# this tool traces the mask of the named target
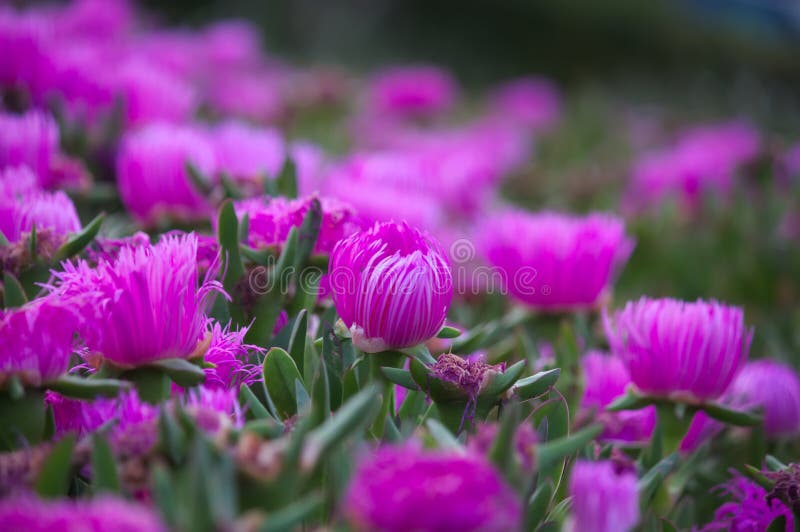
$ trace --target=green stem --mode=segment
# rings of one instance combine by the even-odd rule
[[[663,454],[667,456],[679,450],[680,445],[688,430],[695,412],[684,405],[670,403],[656,404],[658,422],[662,439],[662,446]]]
[[[386,418],[390,415],[394,415],[394,384],[383,376],[381,371],[381,367],[390,367],[394,368],[401,367],[404,361],[403,354],[395,351],[384,352],[367,355],[369,362],[370,374],[371,380],[382,384],[381,407],[379,414],[373,423],[370,430],[377,438],[382,438],[384,434]]]

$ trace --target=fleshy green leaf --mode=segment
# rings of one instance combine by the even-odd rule
[[[521,360],[506,369],[503,373],[496,375],[480,393],[481,397],[495,398],[506,392],[518,379],[525,367],[525,361]]]
[[[105,218],[105,214],[101,213],[94,218],[82,231],[72,236],[66,243],[61,246],[54,256],[53,261],[59,262],[74,256],[81,252],[95,238],[99,231]]]
[[[431,418],[426,421],[426,425],[431,436],[436,442],[439,448],[445,450],[463,452],[464,448],[450,431],[436,419]]]
[[[735,410],[716,404],[703,404],[700,408],[710,417],[728,424],[736,426],[754,426],[758,425],[763,421],[760,415],[749,412]]]
[[[606,410],[613,412],[627,410],[638,410],[644,408],[653,404],[653,400],[647,397],[641,396],[629,390],[626,394],[616,398],[612,403],[606,406]]]
[[[545,393],[557,382],[561,372],[561,368],[555,368],[550,370],[540,372],[528,377],[519,380],[514,386],[514,392],[521,400],[525,400],[540,396]]]
[[[102,492],[107,492],[118,493],[120,488],[119,478],[113,454],[110,446],[107,440],[100,434],[95,433],[92,437],[92,441],[93,445],[91,457],[92,471],[92,485],[95,493]]]
[[[23,287],[19,280],[10,273],[6,271],[3,275],[3,304],[4,308],[13,308],[22,306],[29,301],[28,300]]]
[[[417,391],[421,389],[419,387],[415,382],[410,372],[407,370],[389,367],[381,367],[380,371],[388,380],[405,388]]]
[[[447,326],[443,326],[441,330],[437,334],[437,338],[446,339],[451,339],[459,337],[461,335],[461,331],[455,327]]]
[[[297,405],[295,383],[296,379],[302,383],[302,378],[293,359],[286,351],[274,346],[267,354],[263,363],[263,378],[269,394],[277,409],[282,419],[286,419],[297,413]]]
[[[231,200],[225,200],[221,206],[219,212],[217,231],[218,240],[223,254],[225,269],[224,267],[225,275],[223,283],[225,290],[230,294],[243,275],[244,269],[240,254],[238,220]]]
[[[76,399],[93,399],[99,397],[115,397],[121,391],[130,387],[129,383],[123,380],[99,378],[95,379],[82,378],[76,376],[64,375],[55,381],[47,385],[48,388],[65,396]]]
[[[547,513],[548,508],[552,499],[554,490],[552,481],[548,479],[543,482],[541,482],[528,501],[525,517],[525,523],[524,530],[535,530],[537,526],[541,523]]]
[[[303,521],[311,517],[323,504],[323,497],[318,494],[312,494],[301,499],[278,511],[270,513],[266,518],[263,524],[259,529],[259,532],[281,532],[300,529]]]
[[[287,157],[284,162],[284,164],[275,180],[275,187],[278,194],[290,198],[296,198],[298,193],[297,182],[297,169],[295,163],[291,157]]]
[[[304,364],[305,350],[308,326],[307,311],[302,309],[295,320],[288,346],[288,351],[295,363],[302,375]]]
[[[192,387],[201,384],[205,379],[205,373],[202,368],[184,359],[174,358],[156,361],[148,365],[162,372],[168,376],[174,382],[180,386],[185,387]]]
[[[540,469],[544,469],[548,466],[580,450],[602,432],[603,426],[595,423],[573,434],[538,445],[536,451],[537,463]]]
[[[72,457],[75,444],[75,436],[71,434],[66,436],[56,443],[45,460],[37,478],[35,482],[35,490],[42,498],[55,498],[64,496],[68,493],[72,468]]]

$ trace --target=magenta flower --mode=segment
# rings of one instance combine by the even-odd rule
[[[794,518],[790,509],[782,502],[776,498],[769,498],[765,489],[735,471],[731,480],[720,488],[732,501],[723,504],[716,510],[713,521],[700,529],[700,532],[731,531],[763,531],[767,529],[772,521],[782,515],[786,520],[786,532],[794,531]]]
[[[220,433],[232,428],[241,428],[244,424],[244,415],[238,403],[238,389],[230,389],[210,388],[203,386],[189,392],[185,402],[185,407],[187,411],[194,419],[200,428],[207,433],[212,435]]]
[[[354,345],[367,353],[413,346],[432,338],[442,327],[452,298],[453,286],[449,262],[440,245],[425,234],[405,223],[388,222],[375,224],[372,228],[354,234],[340,241],[332,252],[329,265],[330,284],[337,312],[352,333]]]
[[[0,169],[0,230],[10,242],[17,242],[35,227],[38,232],[49,230],[54,236],[63,237],[81,231],[81,224],[72,200],[62,191],[48,192],[39,189],[33,173],[26,167]]]
[[[49,115],[39,111],[34,110],[22,115],[15,115],[0,112],[0,168],[11,166],[28,166],[32,171],[42,187],[52,187],[58,184],[52,179],[51,171],[59,152],[59,131],[56,123]]]
[[[197,253],[197,238],[194,234],[164,236],[158,244],[123,248],[115,262],[101,261],[94,269],[88,262],[64,263],[64,272],[54,272],[57,282],[54,290],[66,297],[75,299],[87,321],[82,333],[88,349],[119,366],[128,368],[167,358],[186,358],[204,354],[210,322],[205,314],[216,294],[223,293],[220,284],[214,280],[216,269],[210,270],[203,279],[199,279],[196,257]]]
[[[584,532],[624,532],[632,529],[639,520],[639,501],[637,489],[637,476],[632,472],[618,469],[612,461],[591,462],[579,459],[574,465],[570,476],[569,491],[572,498],[572,513],[574,521],[573,530]]]
[[[490,97],[490,109],[492,113],[504,119],[534,130],[545,129],[552,126],[558,121],[561,111],[561,97],[555,85],[547,79],[534,77],[528,77],[509,81],[495,88]]]
[[[432,532],[447,530],[472,531],[514,531],[520,528],[521,506],[516,496],[490,464],[482,456],[425,450],[415,443],[396,447],[384,446],[363,461],[357,469],[343,501],[345,516],[357,530],[406,531]]]
[[[516,299],[534,308],[545,311],[557,311],[594,308],[601,304],[609,289],[614,276],[627,260],[633,248],[633,241],[626,236],[623,220],[604,214],[593,214],[583,217],[546,212],[536,214],[519,211],[507,211],[493,217],[483,223],[479,239],[479,248],[489,263],[501,272],[505,289]]]
[[[209,91],[207,95],[208,103],[212,109],[221,115],[253,120],[258,122],[271,123],[277,121],[286,111],[282,85],[285,83],[285,74],[278,72],[260,70],[234,70],[223,76],[215,76],[210,81]]]
[[[409,67],[396,67],[382,71],[374,77],[368,90],[369,107],[371,112],[403,116],[428,116],[440,113],[450,108],[455,102],[458,90],[457,84],[450,74],[443,70],[432,66],[411,66]]]
[[[608,412],[604,409],[615,399],[624,394],[631,381],[630,375],[624,363],[620,358],[597,351],[591,351],[582,357],[581,364],[584,375],[584,393],[581,403],[582,414],[588,417],[593,417],[603,424],[605,428],[600,438],[607,441],[640,442],[649,440],[655,425],[655,407],[651,406],[644,409],[632,411]]]
[[[241,182],[251,182],[259,184],[266,178],[271,179],[277,176],[286,158],[286,148],[285,143],[281,135],[277,130],[269,128],[261,128],[231,121],[218,126],[212,133],[212,138],[219,171],[227,173],[235,180]]]
[[[535,472],[536,446],[538,442],[538,436],[531,423],[524,422],[515,430],[513,449],[515,464],[523,474],[530,475]],[[499,431],[499,425],[495,423],[482,423],[477,426],[475,433],[469,437],[467,448],[469,452],[488,457]]]
[[[90,500],[43,500],[28,496],[19,496],[0,501],[0,529],[11,531],[46,532],[57,530],[68,532],[79,530],[83,532],[165,532],[167,528],[152,508],[109,495],[103,495]]]
[[[79,326],[79,317],[73,309],[51,297],[45,297],[33,301],[19,308],[0,312],[0,388],[4,388],[10,377],[16,376],[27,386],[38,387],[54,380],[66,373],[69,368],[70,357],[74,351],[74,336]]]
[[[144,60],[132,58],[123,64],[113,78],[114,92],[123,100],[127,127],[137,127],[156,122],[174,123],[178,124],[189,120],[197,107],[198,100],[194,90],[188,83],[166,70],[159,68]]]
[[[725,424],[710,417],[704,411],[699,411],[693,417],[686,433],[681,441],[679,448],[681,452],[690,453],[694,451],[704,443],[719,433],[725,428]]]
[[[213,147],[206,137],[191,127],[154,124],[128,134],[123,140],[116,162],[117,175],[120,197],[127,210],[142,223],[152,226],[164,216],[187,220],[206,219],[212,210],[209,203],[195,187],[191,181],[186,168],[187,163],[191,163],[208,177],[214,172],[216,165],[213,153]]]
[[[211,331],[211,341],[209,347],[204,356],[204,361],[214,365],[204,370],[206,374],[205,387],[217,389],[233,389],[238,390],[240,385],[252,383],[260,377],[261,367],[249,362],[250,351],[264,351],[260,347],[244,343],[244,337],[248,329],[230,330],[230,326],[224,328],[216,322]]]
[[[646,154],[635,163],[625,201],[628,208],[641,209],[661,202],[670,197],[676,197],[682,206],[691,209],[697,208],[704,193],[712,193],[723,198],[728,196],[733,188],[735,173],[738,167],[754,159],[760,148],[759,133],[746,123],[730,122],[699,127],[684,131],[674,146],[661,151]]]
[[[776,361],[764,359],[751,362],[744,366],[726,394],[723,402],[740,409],[748,409],[759,408],[763,409],[765,433],[771,437],[786,437],[796,435],[800,430],[800,379],[794,369],[789,366]]]
[[[280,247],[285,241],[293,227],[300,227],[314,199],[319,200],[322,211],[322,221],[314,252],[320,254],[329,254],[339,241],[359,230],[362,224],[354,209],[347,204],[334,199],[314,195],[292,200],[281,197],[260,197],[241,201],[236,204],[236,211],[240,218],[247,214],[249,218],[249,245],[258,248],[276,246]]]
[[[633,383],[642,393],[693,401],[705,401],[717,399],[726,391],[746,361],[753,333],[746,328],[742,309],[721,304],[715,301],[690,303],[669,299],[655,299],[642,298],[638,301],[627,303],[625,307],[612,315],[604,314],[606,334],[613,352],[624,360],[630,372]]]

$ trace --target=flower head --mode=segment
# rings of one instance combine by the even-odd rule
[[[514,436],[513,453],[516,466],[526,475],[534,474],[535,469],[536,445],[538,441],[538,436],[530,423],[524,422],[517,427]],[[467,448],[471,452],[488,457],[499,431],[499,423],[482,423],[477,426],[475,434],[469,437]]]
[[[94,269],[88,262],[64,263],[64,272],[53,272],[58,281],[53,289],[66,297],[75,299],[86,319],[82,333],[88,349],[121,367],[134,367],[165,358],[188,358],[197,354],[208,334],[209,322],[206,313],[216,293],[222,292],[221,284],[213,280],[217,270],[211,269],[203,279],[199,279],[197,263],[197,237],[193,234],[164,236],[158,244],[122,248],[116,261],[101,261]]]
[[[29,496],[19,496],[0,501],[0,524],[4,530],[14,531],[23,530],[31,532],[45,532],[54,530],[96,532],[163,532],[167,529],[153,509],[109,495],[103,495],[90,500],[42,500]]]
[[[248,329],[231,330],[229,326],[224,328],[216,322],[211,330],[211,341],[209,347],[204,356],[204,361],[213,365],[213,367],[205,369],[206,376],[205,387],[219,389],[238,389],[241,384],[250,384],[259,377],[261,368],[252,364],[248,360],[250,351],[262,351],[263,349],[257,346],[246,344],[243,339]]]
[[[651,406],[641,410],[614,412],[606,412],[605,408],[618,397],[624,394],[631,381],[629,372],[621,358],[596,351],[592,351],[583,356],[581,363],[584,375],[585,388],[580,409],[587,415],[593,414],[606,427],[600,439],[616,441],[637,442],[648,441],[655,426],[655,408]]]
[[[725,392],[747,359],[753,332],[744,325],[744,314],[740,308],[723,305],[715,301],[707,302],[701,300],[691,303],[670,299],[654,299],[642,298],[638,301],[627,303],[625,307],[612,315],[604,314],[606,333],[613,352],[625,361],[635,386],[646,394],[698,401],[714,400]]]
[[[518,300],[535,308],[548,311],[596,307],[608,289],[615,274],[627,260],[633,248],[633,241],[626,236],[623,220],[604,214],[593,214],[583,217],[547,212],[535,214],[518,211],[512,211],[499,214],[485,222],[480,234],[479,244],[487,261],[502,272],[505,288]]]
[[[453,286],[449,263],[441,247],[427,235],[405,223],[388,222],[375,224],[372,228],[354,234],[340,241],[334,248],[329,265],[329,272],[334,301],[338,314],[353,334],[354,345],[367,352],[376,352],[394,348],[408,347],[421,343],[434,336],[443,324],[452,298]]]
[[[481,530],[508,531],[516,530],[520,527],[521,508],[519,500],[484,457],[473,454],[461,454],[424,450],[418,445],[413,443],[398,447],[384,446],[360,464],[344,499],[344,512],[350,522],[359,530],[380,530],[388,532],[410,530],[429,532],[445,530],[476,531]]]
[[[127,210],[143,223],[152,225],[165,215],[182,219],[206,219],[211,210],[207,201],[191,182],[187,169],[188,162],[206,175],[210,175],[216,168],[212,145],[204,135],[188,127],[163,124],[153,124],[128,134],[123,140],[116,162],[117,175],[120,197]]]
[[[498,116],[534,130],[544,129],[552,125],[558,120],[561,109],[561,98],[555,85],[549,80],[533,77],[529,77],[509,81],[495,88],[490,97],[491,111]]]
[[[621,532],[631,530],[639,520],[639,503],[636,474],[628,471],[620,471],[611,460],[594,462],[580,460],[575,463],[570,476],[569,490],[573,503],[574,530],[585,532]]]
[[[458,89],[456,82],[447,72],[433,66],[413,66],[409,67],[395,67],[378,73],[372,81],[369,90],[369,105],[372,112],[408,116],[428,116],[439,113],[451,107],[455,100]]]
[[[745,365],[726,394],[724,402],[739,409],[762,408],[764,416],[764,428],[767,435],[771,437],[793,436],[800,432],[800,378],[793,368],[776,361],[764,359],[751,362]]]
[[[55,120],[49,115],[37,110],[33,110],[21,115],[15,115],[0,112],[0,168],[11,166],[26,166],[30,168],[41,186],[50,187],[58,184],[51,179],[51,169],[59,152],[59,132]]]
[[[197,106],[197,97],[192,87],[185,81],[177,77],[170,72],[141,59],[133,58],[124,63],[113,78],[112,84],[124,103],[126,126],[137,127],[156,122],[180,123],[189,120]]]
[[[213,132],[213,141],[219,169],[227,173],[234,179],[241,182],[259,182],[264,178],[272,178],[276,177],[282,166],[286,157],[286,145],[280,133],[274,129],[260,128],[242,123],[231,121],[218,126]]]
[[[9,378],[16,375],[26,386],[37,387],[54,380],[67,372],[71,355],[74,351],[74,336],[79,326],[79,316],[73,309],[51,297],[45,297],[33,301],[19,308],[0,312],[0,388],[4,388]]]
[[[721,487],[722,491],[732,500],[721,505],[715,512],[713,521],[702,528],[701,532],[727,531],[766,530],[774,519],[784,515],[786,519],[786,532],[793,530],[794,519],[791,510],[778,499],[769,499],[766,490],[757,484],[738,473],[734,472],[732,479]]]

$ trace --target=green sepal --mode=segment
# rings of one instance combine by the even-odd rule
[[[88,246],[97,235],[105,218],[105,214],[101,213],[94,218],[82,231],[74,235],[64,244],[58,249],[53,258],[53,262],[59,262],[72,257],[78,254]]]
[[[517,381],[513,388],[514,393],[522,400],[526,400],[543,395],[557,382],[561,373],[561,368],[554,368],[554,369],[543,371]]]

